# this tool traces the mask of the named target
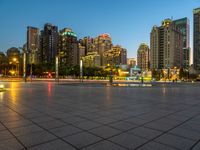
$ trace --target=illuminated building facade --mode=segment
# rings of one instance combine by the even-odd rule
[[[81,45],[79,42],[79,57],[80,59],[86,55],[86,47]]]
[[[182,41],[183,36],[181,32],[180,31],[179,27],[177,27],[175,23],[170,19],[167,19],[162,22],[162,26],[159,27],[155,26],[152,28],[150,42],[150,63],[151,69],[159,69],[174,68],[174,67],[178,68],[182,68],[182,61],[183,51],[182,53],[183,47],[183,39]]]
[[[82,57],[83,63],[84,66],[87,67],[100,67],[100,55],[96,52],[88,52],[88,54],[84,57]]]
[[[194,53],[193,58],[194,69],[196,70],[200,70],[200,8],[197,8],[193,10],[194,28],[193,26],[193,49]]]
[[[67,66],[72,66],[79,65],[80,58],[79,57],[79,43],[77,39],[77,35],[71,30],[73,29],[65,28],[64,29],[60,31],[59,40],[59,49],[60,63],[65,64]]]
[[[57,53],[58,49],[58,27],[56,26],[52,26],[54,25],[48,23],[44,25],[44,30],[41,31],[41,35],[40,42],[41,42],[40,46],[40,50],[39,57],[41,62],[45,63],[54,64],[55,62],[55,57]]]
[[[130,67],[132,67],[136,66],[137,61],[136,60],[135,58],[127,58],[127,65]]]
[[[27,58],[28,64],[35,64],[39,63],[39,59],[37,58],[39,58],[38,53],[39,55],[40,41],[39,37],[40,35],[40,30],[37,28],[28,26],[27,29],[27,44],[28,60]]]
[[[79,42],[81,45],[82,46],[86,47],[85,48],[85,55],[89,52],[95,52],[95,46],[94,39],[89,37],[84,37],[84,38],[79,40]]]
[[[150,58],[149,53],[150,49],[149,51],[149,46],[147,44],[143,43],[139,46],[139,47],[137,51],[137,64],[139,68],[143,71],[148,70],[149,68],[149,63],[150,65],[149,58]]]
[[[103,34],[102,34],[96,38],[95,39],[95,50],[100,56],[100,62],[101,66],[105,66],[107,65],[107,61],[105,57],[103,55],[105,51],[111,50],[112,46],[112,40],[109,34],[105,33]]]
[[[114,66],[119,65],[126,65],[127,63],[127,50],[118,45],[114,46],[111,49],[111,50],[104,51],[103,55],[104,59],[105,60],[106,60],[105,64],[109,64]]]

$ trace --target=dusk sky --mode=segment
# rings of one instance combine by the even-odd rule
[[[200,0],[0,0],[0,16],[1,20],[0,25],[0,51],[5,51],[11,47],[22,47],[26,40],[26,30],[27,26],[33,26],[42,29],[45,23],[51,23],[59,27],[59,29],[66,27],[72,28],[75,33],[81,38],[85,36],[96,37],[100,34],[107,32],[111,35],[114,45],[119,44],[128,50],[128,57],[136,57],[136,51],[141,42],[150,43],[150,34],[152,26],[156,25],[160,25],[162,20],[167,18],[180,19],[178,18],[188,17],[190,21],[191,33],[192,34],[193,19],[192,14],[193,9],[200,6]],[[192,44],[192,37],[191,42]]]

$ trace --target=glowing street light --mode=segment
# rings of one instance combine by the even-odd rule
[[[13,61],[16,62],[17,60],[17,58],[13,58]]]

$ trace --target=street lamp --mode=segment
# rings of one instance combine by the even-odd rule
[[[13,62],[15,63],[15,72],[18,77],[19,75],[19,62],[17,58],[13,58]]]
[[[19,68],[18,70],[19,61],[16,60],[18,59],[14,57],[14,59],[13,57],[9,63],[12,67],[12,70],[10,71],[13,77],[15,74],[15,76],[19,75]],[[14,70],[15,68],[15,72]]]
[[[80,81],[83,82],[83,60],[81,58],[80,63]]]
[[[56,56],[56,62],[55,60],[56,65],[55,63],[55,68],[56,70],[55,69],[56,74],[56,78],[55,79],[58,83],[59,81],[59,56]]]
[[[28,81],[26,79],[26,68],[27,70],[26,65],[26,55],[27,57],[26,51],[24,51],[23,56],[23,74],[24,82]]]
[[[16,62],[17,60],[17,58],[13,58],[13,61]]]

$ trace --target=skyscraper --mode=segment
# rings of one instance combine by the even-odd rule
[[[171,19],[167,19],[163,21],[161,26],[160,27],[154,26],[152,29],[151,33],[150,52],[150,61],[151,69],[158,69],[177,68],[182,68],[182,60],[183,52],[182,54],[183,47],[183,43],[182,45],[183,39],[182,41],[183,36],[180,30],[176,25]]]
[[[183,42],[182,40],[183,47],[182,54],[183,54],[182,59],[182,65],[183,69],[188,69],[190,64],[190,27],[188,18],[185,17],[185,18],[180,19],[172,21],[176,24],[175,25],[180,29],[180,33],[181,32],[183,37],[182,38]]]
[[[143,43],[139,46],[137,53],[137,64],[140,69],[144,71],[149,69],[149,46],[147,44]]]
[[[80,59],[86,55],[86,47],[82,45],[79,43],[79,57]]]
[[[54,64],[55,60],[55,57],[57,53],[58,49],[58,27],[56,26],[52,26],[54,25],[48,23],[44,25],[44,30],[41,31],[41,36],[40,40],[41,44],[40,51],[40,58],[41,62],[46,63]]]
[[[120,54],[119,58],[120,56],[120,64],[123,65],[127,65],[127,49],[123,48],[122,47]]]
[[[103,34],[102,34],[96,38],[95,39],[95,45],[96,51],[100,56],[100,58],[101,66],[105,66],[107,65],[106,58],[104,58],[103,53],[106,51],[111,50],[112,46],[112,40],[109,34],[105,33]]]
[[[194,68],[196,70],[200,70],[200,8],[197,8],[193,10],[194,27],[193,32],[193,48],[194,54],[193,58]]]
[[[85,54],[86,56],[88,52],[95,52],[95,46],[94,39],[89,37],[84,37],[84,38],[79,40],[79,41],[82,47],[83,45],[85,48]]]
[[[111,50],[104,51],[103,56],[105,63],[106,64],[108,65],[109,64],[113,66],[120,65],[127,65],[127,51],[126,49],[121,47],[120,45],[115,45],[117,46],[112,46]]]
[[[39,46],[40,42],[38,41],[40,41],[39,36],[40,32],[39,29],[34,27],[28,26],[27,29],[27,43],[28,59],[28,64],[35,64],[39,63],[38,55],[39,51]]]
[[[77,35],[71,30],[73,29],[65,28],[64,29],[60,31],[59,40],[59,49],[60,59],[60,63],[67,65],[65,66],[70,66],[79,65],[79,59],[80,61],[79,54],[79,43],[77,39]]]

